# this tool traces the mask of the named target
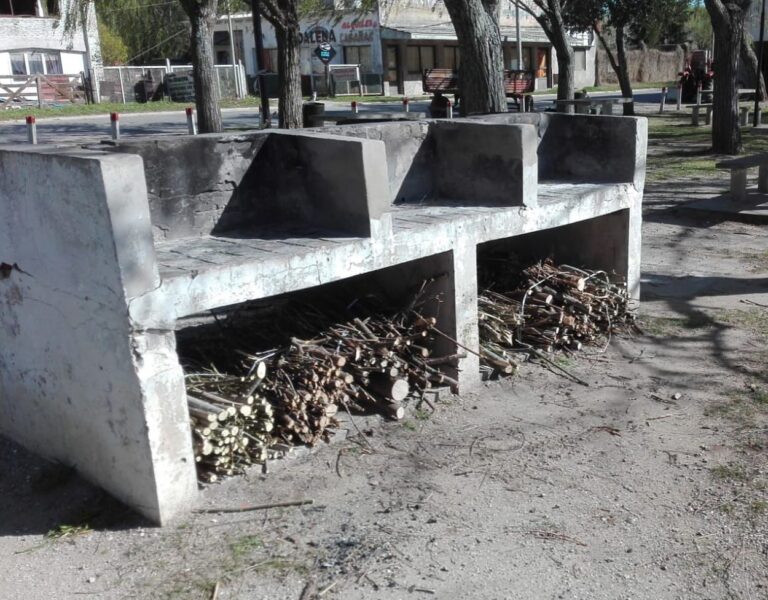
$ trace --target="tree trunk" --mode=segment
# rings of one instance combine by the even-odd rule
[[[758,59],[753,46],[754,41],[748,31],[745,28],[741,46],[741,59],[747,70],[751,74],[757,74],[758,66]],[[759,99],[766,100],[766,91],[765,80],[761,72],[759,82],[754,83]],[[764,60],[766,58],[764,54]],[[754,75],[753,78],[756,79]]]
[[[712,127],[712,146],[715,153],[735,155],[741,153],[742,147],[738,116],[738,103],[736,83],[743,35],[744,19],[748,11],[750,0],[735,0],[725,5],[719,0],[704,0],[712,22],[715,41],[714,82]]]
[[[625,46],[624,31],[624,25],[615,26],[617,53],[617,63],[618,69],[616,73],[619,81],[621,91],[624,98],[633,99],[633,93],[628,70],[628,64]],[[626,117],[635,115],[633,102],[624,103],[623,113]]]
[[[490,0],[444,0],[457,36],[461,55],[459,70],[459,83],[462,111],[462,115],[507,112],[507,103],[505,94],[503,74],[504,68],[502,46],[497,14],[498,8],[497,2]]]
[[[301,128],[303,124],[300,63],[299,35],[300,30],[297,18],[281,27],[275,27],[278,50],[279,98],[278,100],[279,128]]]
[[[219,103],[219,89],[214,64],[213,41],[213,28],[216,18],[218,0],[182,0],[181,4],[189,18],[191,26],[191,47],[196,107],[197,111],[198,126],[200,133],[214,133],[222,131],[222,121]]]
[[[558,80],[557,84],[558,88],[557,95],[557,100],[573,100],[575,89],[573,63],[573,49],[568,41],[566,32],[563,27],[559,32],[556,29],[553,44],[557,55],[558,73]],[[574,111],[574,107],[570,105],[566,105],[559,110],[562,112],[566,112],[570,113]]]

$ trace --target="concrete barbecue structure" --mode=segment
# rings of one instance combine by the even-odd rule
[[[548,257],[625,274],[634,297],[639,294],[640,232],[647,132],[645,119],[553,114],[506,114],[468,119],[356,125],[326,129],[135,140],[90,149],[22,146],[0,148],[0,433],[48,457],[76,467],[85,476],[157,523],[166,523],[194,505],[197,487],[183,374],[176,351],[175,333],[186,316],[361,275],[396,288],[432,275],[443,274],[445,307],[437,327],[469,348],[477,349],[477,251],[496,244],[530,257]],[[461,391],[480,384],[478,360],[471,354],[455,366]],[[456,350],[443,340],[445,355]]]

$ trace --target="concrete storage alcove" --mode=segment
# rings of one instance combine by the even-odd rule
[[[534,233],[538,249],[579,243],[585,264],[612,267],[627,277],[632,295],[638,295],[641,204],[645,168],[646,122],[639,118],[523,114],[457,120],[346,126],[317,132],[259,132],[236,136],[216,135],[127,141],[91,149],[20,146],[0,149],[0,262],[12,266],[0,272],[0,433],[44,455],[74,466],[85,476],[157,523],[167,522],[195,505],[197,490],[183,373],[177,357],[175,331],[188,316],[375,272],[372,284],[410,281],[445,271],[446,299],[440,327],[468,348],[477,349],[477,249],[480,244]],[[478,358],[471,354],[456,365],[460,391],[479,384]]]

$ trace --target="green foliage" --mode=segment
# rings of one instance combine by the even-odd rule
[[[146,64],[166,58],[187,59],[189,46],[188,20],[179,2],[148,2],[144,0],[96,0],[96,10],[99,21],[113,32],[119,32],[119,36],[127,48],[127,62],[134,64]]]
[[[686,38],[685,24],[690,10],[688,0],[574,0],[566,5],[564,17],[569,26],[582,31],[590,30],[598,22],[603,27],[622,27],[626,29],[632,42],[638,44],[642,42],[650,46],[655,46],[660,44],[683,43]]]
[[[102,61],[105,66],[109,66],[122,65],[126,63],[129,57],[129,52],[128,48],[120,36],[112,31],[103,21],[98,24]]]
[[[711,19],[704,6],[695,6],[690,11],[686,25],[689,38],[698,49],[712,49],[712,37],[713,33]]]

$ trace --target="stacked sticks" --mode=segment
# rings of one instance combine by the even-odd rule
[[[531,350],[548,353],[559,349],[580,350],[582,346],[608,342],[612,333],[627,330],[634,326],[635,318],[625,283],[612,280],[605,272],[579,269],[565,265],[555,266],[551,259],[523,269],[513,289],[501,293],[487,289],[479,296],[479,318],[482,362],[485,368],[499,374],[511,374]]]
[[[204,372],[188,375],[186,379],[188,405],[192,427],[194,452],[200,479],[206,482],[216,482],[220,477],[241,473],[251,464],[263,462],[267,456],[267,449],[271,443],[270,432],[274,429],[273,409],[264,397],[257,394],[257,390],[261,385],[266,375],[266,366],[262,361],[254,364],[252,371],[240,377],[222,374],[215,371]]]
[[[314,445],[320,441],[328,441],[338,423],[337,414],[341,411],[380,414],[392,419],[402,419],[405,413],[403,401],[433,386],[458,385],[458,381],[444,372],[446,366],[453,370],[460,355],[432,357],[436,318],[424,315],[426,281],[407,309],[395,313],[360,306],[354,311],[318,305],[281,307],[282,317],[289,313],[291,323],[302,335],[288,336],[284,347],[263,352],[250,349],[259,347],[261,338],[248,338],[241,323],[231,326],[239,335],[234,350],[219,339],[197,339],[197,349],[208,347],[232,375],[213,370],[197,371],[187,376],[187,388],[194,433],[196,458],[205,482],[240,471],[245,465],[266,460],[268,447],[276,443]],[[289,330],[289,323],[264,319],[251,323],[261,336],[268,327],[278,334]],[[312,333],[309,321],[322,324]],[[428,300],[440,304],[439,296],[432,296]],[[338,318],[346,312],[347,319]]]

